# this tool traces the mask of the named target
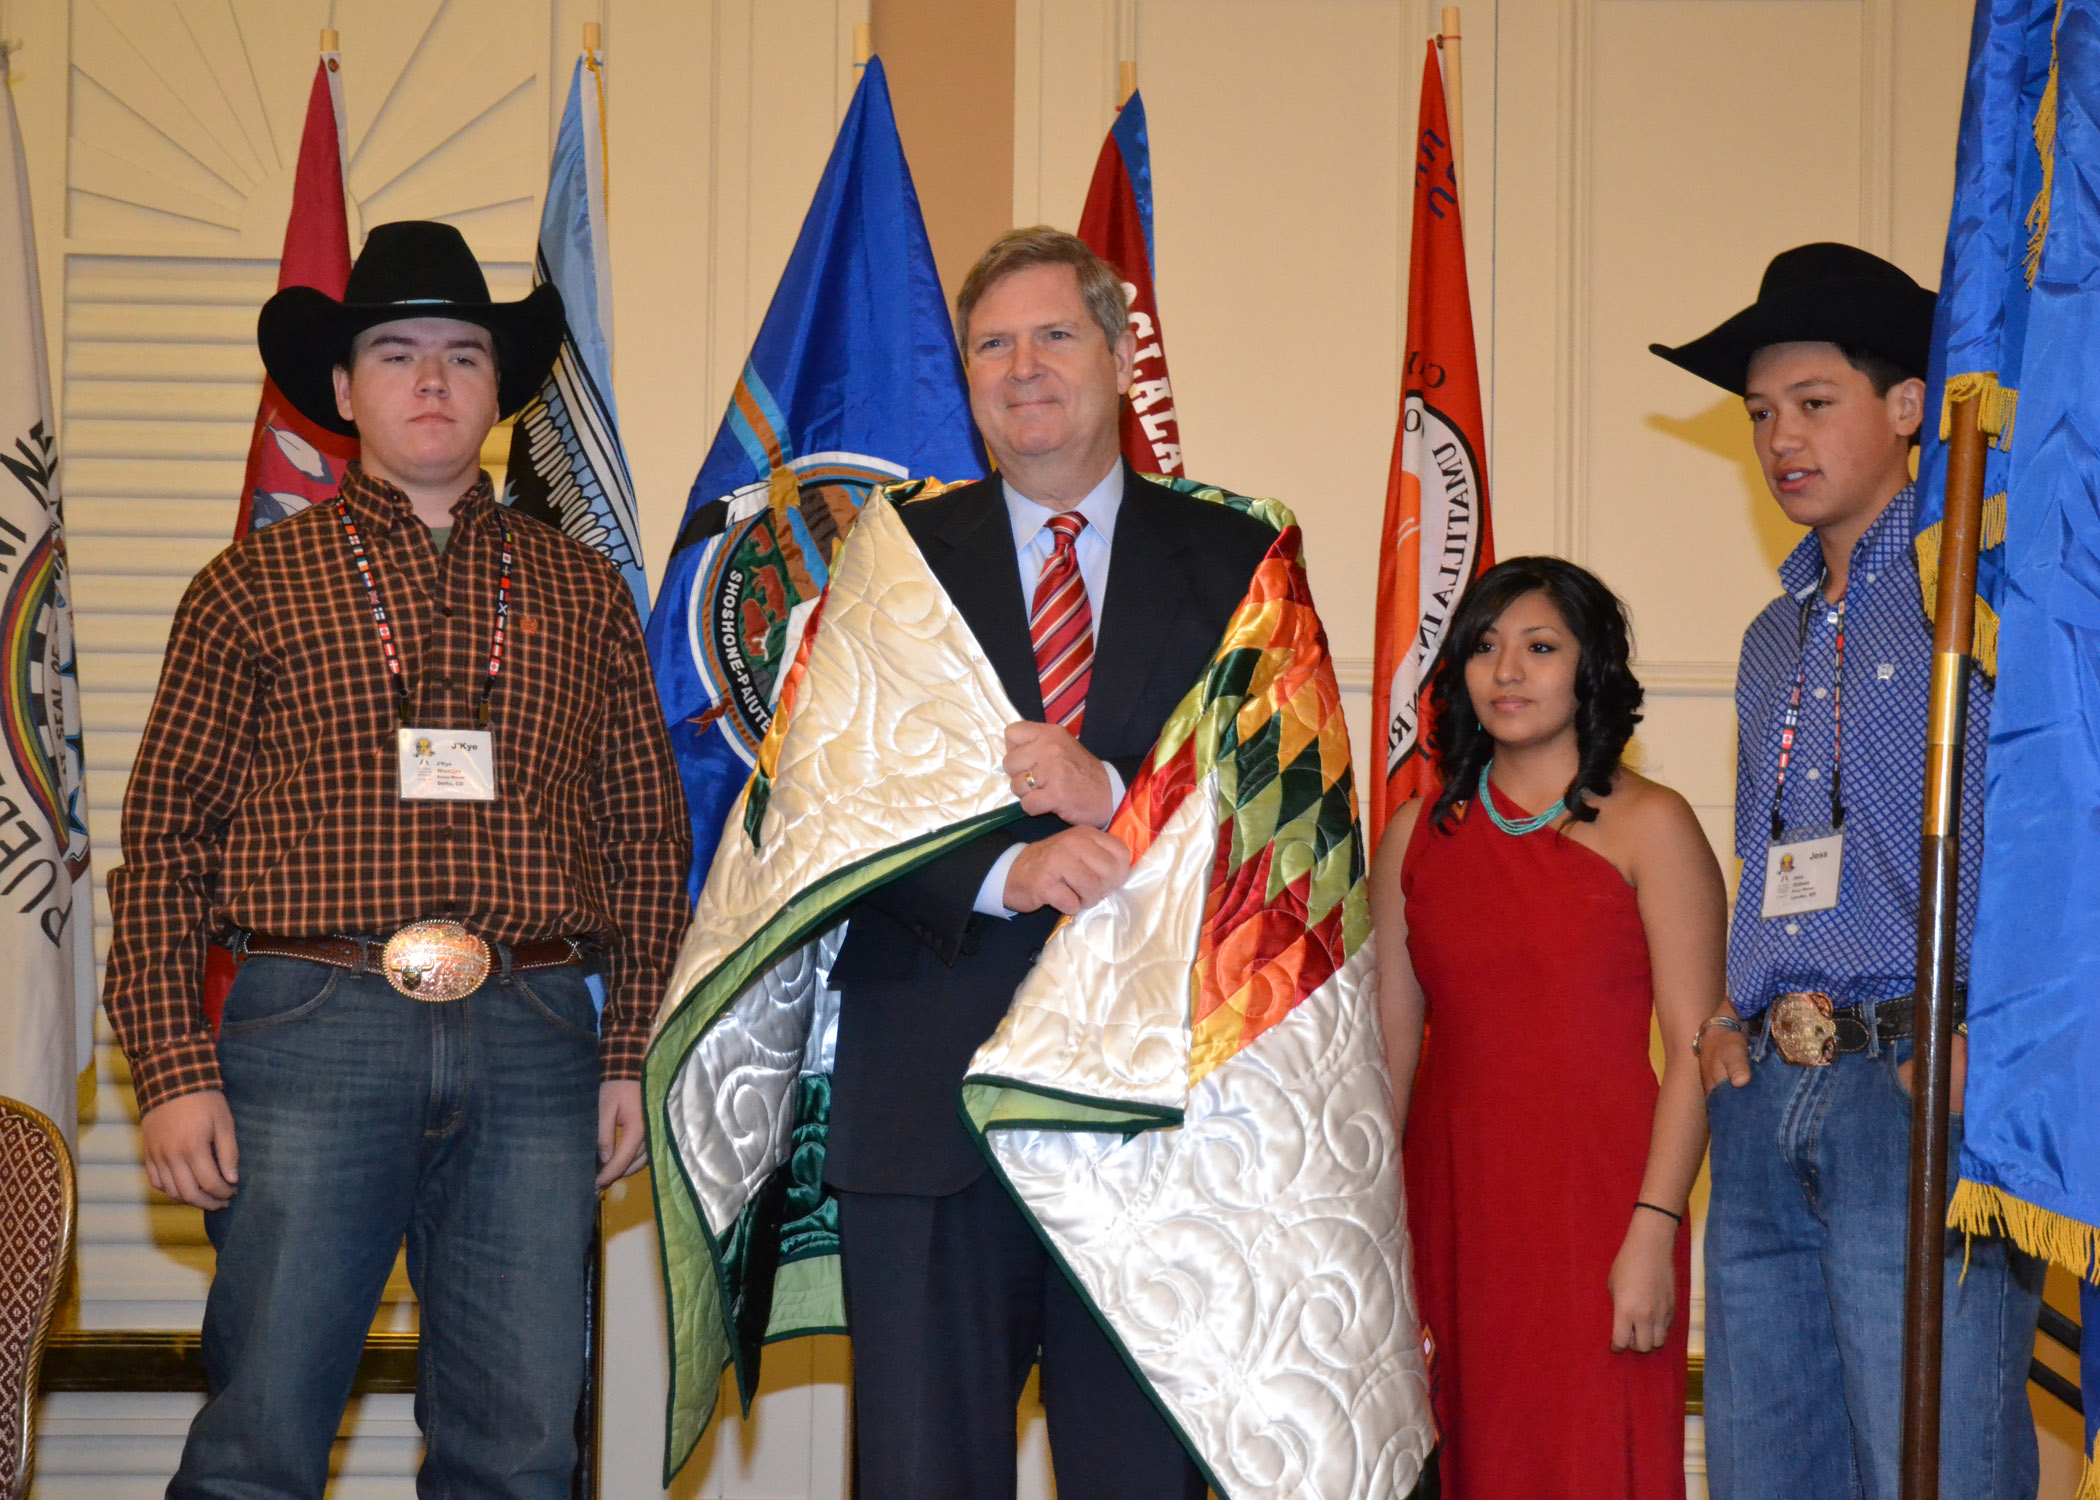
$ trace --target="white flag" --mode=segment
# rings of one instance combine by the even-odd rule
[[[6,48],[0,45],[0,1094],[26,1101],[57,1121],[72,1142],[77,1134],[77,1077],[92,1058],[94,987],[91,890],[70,596],[28,179],[7,74]]]

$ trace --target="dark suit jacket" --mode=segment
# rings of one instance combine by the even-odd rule
[[[857,905],[831,980],[842,993],[825,1179],[848,1191],[938,1196],[962,1190],[987,1168],[959,1118],[960,1083],[969,1058],[996,1027],[1058,917],[1049,909],[1008,919],[973,914],[975,899],[989,869],[1010,844],[1046,838],[1066,825],[1047,815],[999,828],[879,889]],[[1242,513],[1141,480],[1126,466],[1081,738],[1084,746],[1132,781],[1170,714],[1209,661],[1275,533]],[[1041,698],[1008,513],[997,478],[901,507],[905,525],[988,657],[1022,719],[1042,720]]]

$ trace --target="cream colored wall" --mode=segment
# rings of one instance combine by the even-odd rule
[[[4,0],[0,29],[31,44],[16,62],[59,368],[99,875],[114,857],[117,808],[175,595],[229,528],[259,373],[247,330],[272,278],[290,182],[285,152],[258,144],[296,130],[319,25],[342,28],[353,143],[373,140],[350,174],[371,215],[458,214],[504,292],[523,284],[551,133],[583,20],[606,25],[616,383],[652,574],[660,572],[691,481],[788,252],[853,84],[851,34],[868,0]],[[1651,701],[1638,749],[1648,770],[1686,791],[1725,856],[1732,789],[1731,663],[1741,626],[1775,588],[1770,569],[1791,542],[1746,461],[1743,422],[1725,399],[1644,353],[1647,341],[1693,335],[1745,302],[1771,252],[1809,237],[1853,238],[1936,280],[1969,4],[1951,0],[1475,0],[1466,6],[1466,210],[1500,552],[1559,551],[1598,569],[1632,604]],[[1367,712],[1375,542],[1396,405],[1415,94],[1433,7],[1419,0],[996,0],[1013,8],[1011,220],[1073,224],[1115,100],[1115,62],[1135,56],[1154,134],[1159,295],[1192,473],[1296,507],[1360,741]],[[205,1262],[193,1214],[146,1203],[120,1068],[106,1058],[86,1144],[80,1319],[109,1326],[195,1324]],[[843,1350],[825,1339],[772,1350],[768,1390],[752,1423],[724,1420],[678,1486],[679,1496],[830,1497],[845,1492]],[[636,1181],[612,1195],[606,1493],[654,1494],[662,1397],[661,1307],[646,1193]],[[63,1398],[48,1413],[44,1497],[154,1495],[180,1441],[185,1400]],[[354,1417],[344,1492],[405,1496],[414,1436],[401,1402],[373,1401]],[[238,17],[256,104],[234,71],[171,67],[180,20],[226,63],[225,16]],[[1026,1492],[1044,1493],[1039,1425],[1029,1429]],[[254,160],[217,161],[213,138],[229,131]]]

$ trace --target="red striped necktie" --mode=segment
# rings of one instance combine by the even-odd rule
[[[1081,732],[1093,652],[1091,611],[1076,553],[1076,539],[1087,523],[1083,516],[1067,512],[1053,516],[1047,524],[1054,535],[1054,552],[1039,577],[1031,610],[1030,631],[1041,687],[1045,722],[1066,728],[1076,738]]]

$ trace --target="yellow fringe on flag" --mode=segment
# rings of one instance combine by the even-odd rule
[[[2024,1201],[1998,1188],[1965,1179],[1956,1185],[1948,1206],[1948,1226],[1969,1235],[2004,1233],[2027,1252],[2045,1259],[2086,1280],[2100,1273],[2100,1229]]]
[[[1942,524],[1937,521],[1916,536],[1915,543],[1923,607],[1928,620],[1934,617],[1936,611]],[[2000,621],[1992,605],[1979,595],[1975,602],[1971,655],[1983,671],[1995,678],[1997,674],[1997,652]],[[1981,511],[1979,545],[1981,551],[2003,545],[2007,527],[2007,494],[2002,491],[1986,499]]]
[[[1978,427],[1987,440],[2002,450],[2010,450],[2019,391],[2001,387],[1994,372],[1973,372],[1948,376],[1946,381],[1939,431],[1942,442],[1951,440],[1953,407],[1960,401],[1972,398],[1978,400]]]
[[[2039,190],[2025,220],[2029,238],[2025,261],[2025,279],[2030,288],[2037,278],[2049,226],[2057,117],[2058,79],[2057,31],[2061,23],[2062,0],[2058,0],[2055,19],[2052,25],[2051,59],[2044,91],[2039,102],[2032,129],[2043,173]]]
[[[2094,1450],[2086,1455],[2079,1487],[2073,1500],[2100,1500],[2100,1439],[2096,1439]]]

